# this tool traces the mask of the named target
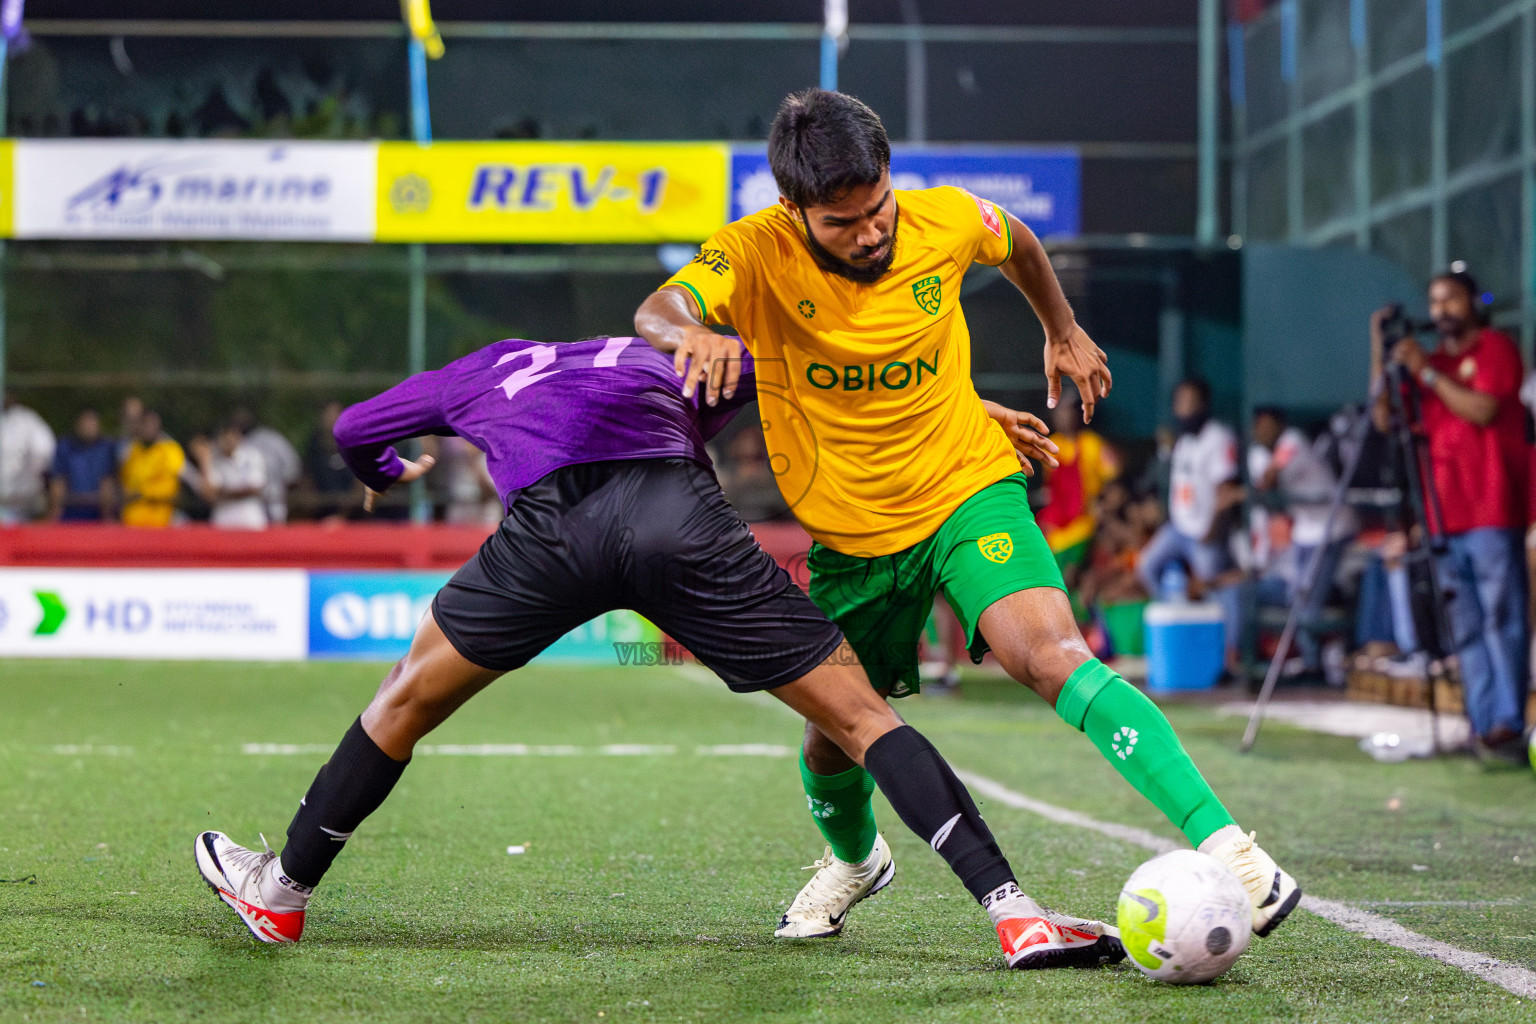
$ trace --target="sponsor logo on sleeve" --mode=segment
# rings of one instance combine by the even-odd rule
[[[996,206],[992,203],[967,192],[975,203],[980,213],[983,226],[997,238],[1002,238],[1003,228],[1000,216]]]
[[[690,262],[700,264],[718,276],[724,276],[732,267],[727,253],[719,249],[703,248]]]

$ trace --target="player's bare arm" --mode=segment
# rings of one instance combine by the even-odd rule
[[[1049,429],[1043,421],[1029,413],[1010,409],[992,401],[983,400],[982,404],[988,415],[1003,428],[1019,457],[1021,467],[1026,476],[1033,476],[1035,472],[1032,460],[1038,460],[1052,467],[1060,466],[1054,455],[1059,452],[1058,446],[1048,438]]]
[[[1038,239],[1026,225],[1005,211],[1014,241],[1013,252],[999,269],[1027,298],[1045,330],[1045,369],[1048,380],[1047,406],[1054,408],[1060,397],[1062,376],[1067,376],[1077,386],[1082,400],[1084,423],[1090,422],[1098,399],[1107,397],[1112,387],[1112,377],[1107,364],[1107,356],[1077,324],[1045,251]]]
[[[713,407],[722,396],[727,399],[734,397],[741,371],[741,345],[735,338],[719,335],[705,326],[691,296],[682,288],[671,284],[653,293],[637,309],[635,324],[637,333],[659,351],[673,355],[677,375],[684,378],[683,396],[690,399],[701,382],[705,385],[705,401]]]

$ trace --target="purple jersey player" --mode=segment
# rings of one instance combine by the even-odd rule
[[[260,941],[298,942],[309,898],[345,842],[392,790],[418,741],[499,675],[520,667],[563,634],[609,609],[634,608],[682,644],[737,692],[768,690],[836,741],[851,758],[866,767],[903,820],[942,855],[1001,930],[1040,932],[1034,952],[1013,966],[1044,967],[1083,962],[1050,939],[1065,929],[1094,942],[1103,960],[1125,955],[1113,928],[1050,913],[1021,896],[1009,866],[960,781],[932,746],[878,698],[839,631],[759,546],[719,490],[703,444],[754,396],[751,358],[741,349],[742,383],[731,402],[704,407],[700,395],[685,398],[671,359],[636,338],[615,337],[565,344],[501,341],[434,371],[422,373],[342,414],[334,430],[345,461],[373,493],[419,478],[431,462],[404,460],[391,445],[423,434],[458,435],[483,448],[508,515],[475,555],[437,594],[404,659],[394,666],[300,802],[282,852],[247,850],[216,830],[200,833],[194,845],[201,876]],[[870,865],[869,896],[890,882],[895,865],[883,843]]]
[[[563,466],[599,461],[679,458],[710,465],[703,445],[756,396],[751,355],[742,350],[742,383],[733,399],[709,408],[698,395],[684,400],[670,359],[639,338],[615,336],[559,345],[519,340],[499,341],[437,370],[418,374],[376,397],[348,408],[334,426],[341,457],[367,487],[380,492],[398,480],[404,466],[389,441],[428,434],[461,436],[486,453],[487,467],[505,506],[510,507],[517,492]]]

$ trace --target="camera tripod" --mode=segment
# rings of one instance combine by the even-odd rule
[[[1351,449],[1329,505],[1323,543],[1318,545],[1304,566],[1283,630],[1239,747],[1244,754],[1252,749],[1300,623],[1301,612],[1316,586],[1329,587],[1332,580],[1318,578],[1325,554],[1365,447],[1365,438],[1372,426],[1372,413],[1384,391],[1388,401],[1388,436],[1392,454],[1387,463],[1392,467],[1400,496],[1395,513],[1396,525],[1408,535],[1409,543],[1404,559],[1409,581],[1409,603],[1419,647],[1432,662],[1445,660],[1453,648],[1446,610],[1447,593],[1441,588],[1435,559],[1447,548],[1438,494],[1434,488],[1426,439],[1421,428],[1419,396],[1407,367],[1389,360],[1383,352],[1383,373],[1372,385],[1366,412],[1354,426]],[[1432,751],[1442,753],[1435,690],[1432,681],[1427,690]]]

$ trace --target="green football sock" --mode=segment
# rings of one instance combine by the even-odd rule
[[[807,765],[802,751],[800,759],[800,771],[809,807],[817,826],[837,857],[844,862],[857,863],[870,855],[877,837],[877,831],[870,798],[876,787],[873,777],[863,768],[857,765],[836,775],[826,776],[815,774]]]
[[[1101,753],[1132,786],[1158,808],[1196,847],[1218,829],[1235,822],[1200,774],[1160,709],[1148,698],[1098,659],[1091,659],[1071,674],[1058,698],[1055,711],[1068,724],[1085,733]]]

